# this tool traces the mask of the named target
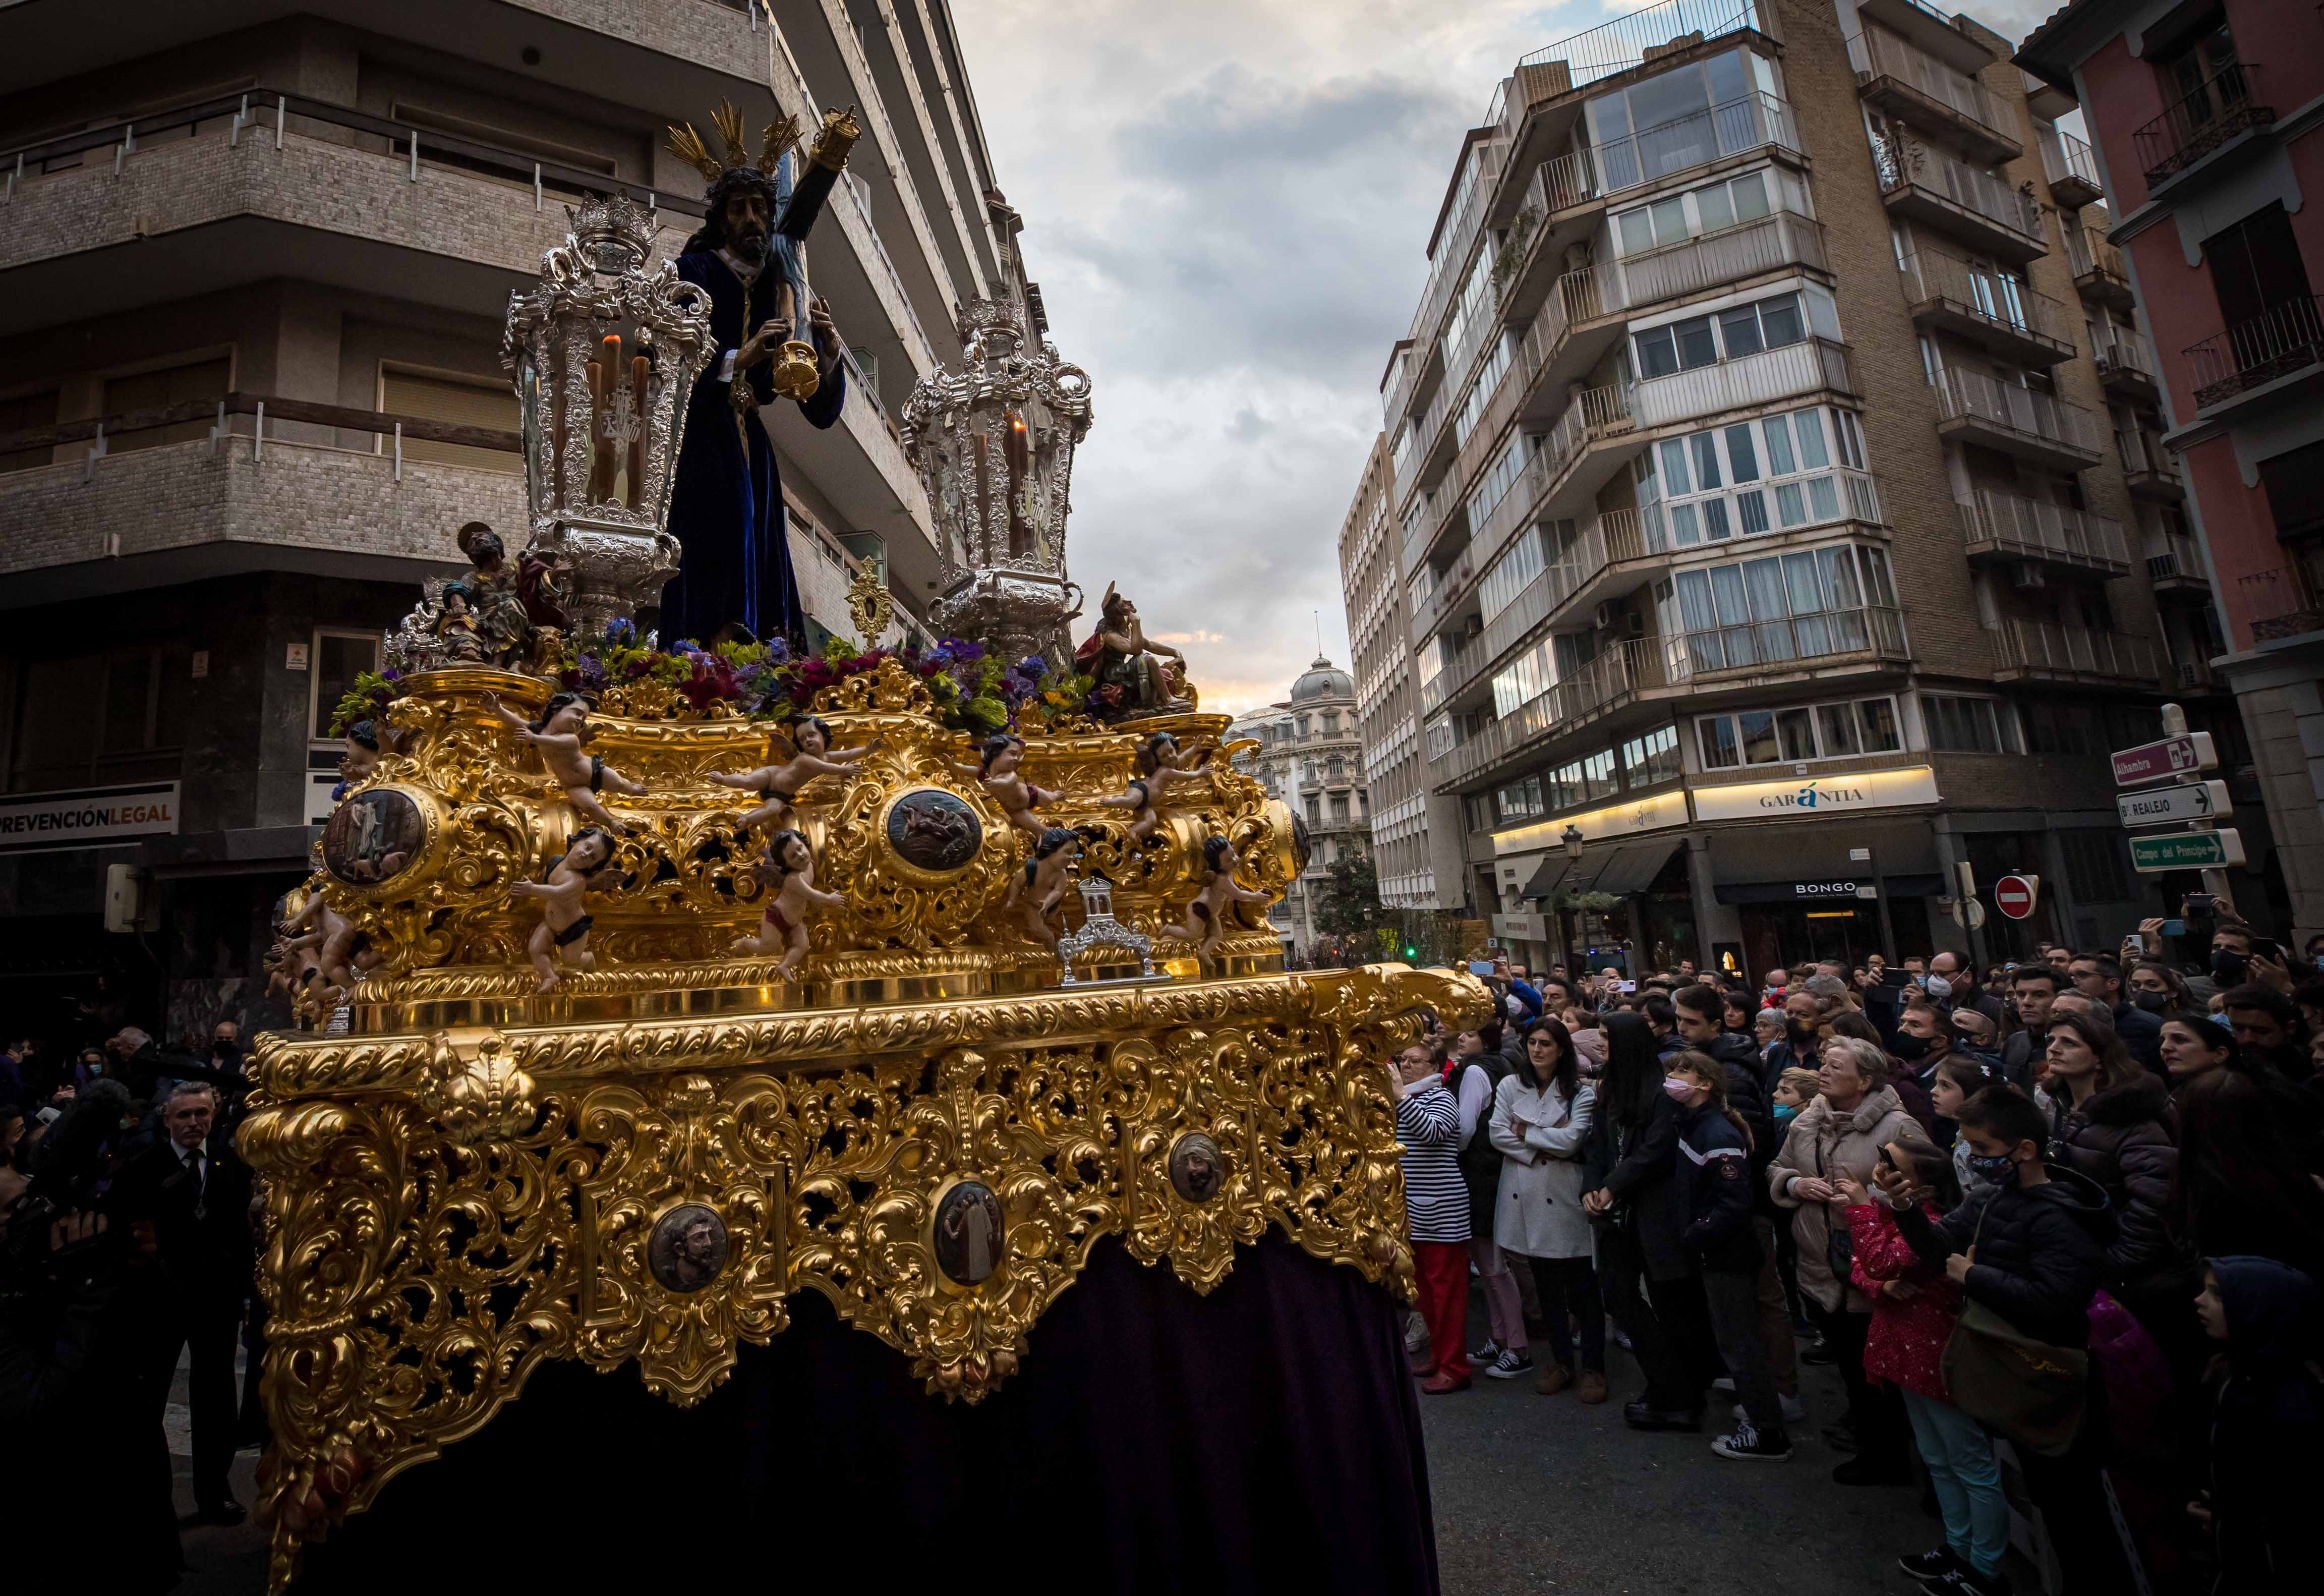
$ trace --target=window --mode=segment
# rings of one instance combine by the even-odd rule
[[[229,392],[231,358],[219,356],[105,381],[102,413],[111,418],[185,403],[213,404]],[[215,422],[215,415],[204,414],[197,420],[131,432],[108,432],[107,449],[116,452],[207,438]],[[512,417],[516,403],[512,392],[508,393],[508,407]]]
[[[1331,817],[1335,821],[1346,821],[1350,818],[1348,796],[1342,793],[1330,795],[1330,808]]]
[[[1628,740],[1621,745],[1620,752],[1624,787],[1634,789],[1676,779],[1683,773],[1675,725],[1661,727],[1640,737]]]
[[[1530,441],[1524,434],[1512,434],[1494,462],[1481,475],[1468,501],[1468,512],[1472,533],[1493,510],[1523,472]]]
[[[1925,694],[1922,697],[1931,749],[1948,752],[2019,752],[2015,719],[2004,705],[1987,698]]]
[[[191,690],[189,653],[176,646],[147,644],[69,658],[29,660],[23,666],[10,789],[25,793],[179,777],[185,712]]]
[[[1766,143],[1765,112],[1749,95],[1749,70],[1740,52],[1731,51],[1648,78],[1623,90],[1588,102],[1590,137],[1598,147],[1599,175],[1610,192]]]
[[[377,633],[318,630],[314,634],[310,655],[310,739],[317,743],[336,744],[338,740],[331,736],[330,726],[338,703],[354,686],[356,675],[380,669],[381,636]]]
[[[1846,545],[1678,572],[1673,580],[1690,669],[1705,671],[1902,644],[1895,615],[1895,599],[1886,550]]]
[[[1574,761],[1554,771],[1550,778],[1550,802],[1552,809],[1560,810],[1578,807],[1586,801],[1582,761]]]
[[[2084,754],[2104,752],[2109,747],[2091,706],[2036,700],[2024,706],[2023,711],[2028,752]]]
[[[1499,788],[1493,796],[1495,809],[1500,822],[1536,816],[1544,811],[1542,785],[1539,778],[1529,778],[1522,781]]]
[[[1637,469],[1649,548],[1682,548],[1851,518],[1876,521],[1880,514],[1868,484],[1836,475],[1832,465],[1863,458],[1854,416],[1838,410],[1812,409],[1663,441],[1642,457]]]
[[[1311,826],[1320,824],[1321,820],[1321,805],[1319,796],[1311,793],[1305,798],[1305,819]]]
[[[2255,319],[2280,305],[2297,302],[2296,326],[2313,330],[2315,314],[2309,305],[2311,292],[2301,251],[2282,202],[2276,200],[2206,240],[2202,247],[2225,328],[2233,328]]]
[[[0,401],[0,435],[51,427],[57,422],[60,391],[53,389]],[[53,462],[53,450],[48,447],[0,453],[0,473],[46,466]]]
[[[1696,317],[1636,334],[1637,364],[1640,380],[1655,378],[1803,341],[1807,335],[1799,293],[1791,292],[1707,316]]]
[[[1305,714],[1297,717],[1296,725],[1298,737],[1304,740],[1310,735],[1311,717]]]
[[[1584,793],[1587,799],[1592,800],[1609,796],[1619,790],[1615,773],[1615,752],[1609,748],[1589,756],[1582,761]]]
[[[1687,242],[1691,238],[1765,218],[1770,211],[1766,172],[1756,171],[1738,178],[1655,201],[1616,216],[1614,228],[1621,255],[1628,257]]]
[[[521,427],[518,399],[507,382],[382,365],[380,410],[387,413],[514,432]],[[471,466],[512,472],[522,469],[518,453],[406,438],[402,446],[405,459]]]
[[[1481,618],[1488,623],[1508,607],[1545,568],[1546,530],[1540,528],[1527,528],[1510,549],[1489,568],[1480,586],[1479,596]]]
[[[1346,778],[1345,762],[1342,756],[1333,756],[1328,760],[1326,769],[1326,780],[1333,784],[1343,782]]]
[[[1893,699],[1882,697],[1766,711],[1748,711],[1697,718],[1697,743],[1703,766],[1711,769],[1828,759],[1902,750]]]
[[[2087,904],[2127,901],[2135,896],[2122,859],[2122,832],[2114,829],[2074,828],[2057,832],[2069,882],[2077,902]]]

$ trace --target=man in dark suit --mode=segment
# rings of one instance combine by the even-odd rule
[[[198,1522],[232,1525],[242,1521],[245,1510],[231,1496],[228,1476],[235,1444],[236,1407],[233,1361],[238,1330],[253,1287],[254,1255],[249,1222],[252,1176],[224,1138],[211,1139],[218,1111],[216,1090],[205,1082],[180,1082],[162,1107],[164,1137],[134,1158],[115,1180],[110,1198],[115,1222],[149,1227],[165,1281],[163,1306],[155,1318],[145,1370],[151,1412],[161,1416],[181,1347],[191,1347],[189,1388]]]

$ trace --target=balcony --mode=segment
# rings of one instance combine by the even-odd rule
[[[1655,183],[1718,160],[1773,145],[1797,152],[1801,147],[1790,106],[1775,96],[1756,89],[1737,99],[1589,148],[1588,168],[1599,195],[1611,196],[1633,188]]]
[[[1987,47],[1953,26],[1950,14],[1939,5],[1922,0],[1858,0],[1858,16],[1878,24],[1963,73],[1973,75],[1995,64],[1997,59]]]
[[[162,444],[0,475],[0,520],[18,532],[0,545],[0,573],[8,578],[3,604],[17,607],[88,589],[93,575],[103,590],[119,592],[251,571],[299,568],[410,582],[446,566],[446,530],[474,519],[520,529],[526,521],[523,478],[513,471],[395,458],[394,454],[244,435]]]
[[[1858,394],[1845,346],[1818,337],[1635,383],[1637,420],[1642,427],[1655,427],[1819,392],[1834,392],[1853,396]]]
[[[2208,603],[2211,595],[2203,560],[2192,537],[2167,532],[2150,541],[2150,547],[2157,551],[2147,554],[2144,566],[2157,596],[2181,596]]]
[[[2185,493],[2178,458],[2152,434],[2117,429],[2115,434],[2116,448],[2126,486],[2134,495],[2160,503],[2182,503]]]
[[[1596,268],[1602,301],[1609,308],[1636,311],[1660,301],[1796,266],[1829,271],[1823,227],[1812,219],[1787,211],[1776,211],[1766,217],[1701,235],[1687,242],[1623,257]]]
[[[2074,210],[2105,198],[2094,152],[2088,143],[2045,122],[2036,127],[2043,167],[2053,201],[2061,208]]]
[[[1997,678],[2006,681],[2047,681],[2161,688],[2163,680],[2161,658],[2153,641],[2144,637],[2045,622],[2011,620],[1989,632],[1994,646]]]
[[[2324,359],[2324,295],[2282,301],[2261,314],[2187,348],[2198,411],[2226,408],[2269,385],[2294,386],[2289,380],[2314,376]]]
[[[1991,164],[2014,160],[2024,152],[2012,111],[1977,80],[1893,34],[1869,27],[1846,42],[1861,97],[1874,107],[1959,143],[1973,158]]]
[[[2079,292],[2086,300],[2125,310],[2132,309],[2135,302],[2123,254],[2096,230],[2077,225],[2063,227],[2067,257]]]
[[[2059,570],[2110,579],[2129,574],[2133,564],[2121,522],[2068,507],[1981,489],[1959,504],[1968,553],[1972,559],[1988,558],[2015,564],[2030,560]]]
[[[1949,368],[1941,373],[1935,389],[1941,412],[1940,435],[1992,447],[2047,468],[2070,473],[2097,465],[2103,457],[2098,428],[2090,412],[2052,395],[1999,382],[1982,374]]]
[[[2264,102],[2261,69],[2251,65],[2228,65],[2133,134],[2134,146],[2147,182],[2150,199],[2185,173],[2244,134],[2273,125],[2275,109]]]
[[[2159,404],[2160,388],[2142,336],[2116,336],[2100,344],[2094,351],[2094,361],[2103,386],[2109,396],[2133,404],[2153,406]]]
[[[1937,228],[2003,262],[2017,265],[2046,254],[2047,245],[2038,205],[2030,196],[2013,189],[1998,180],[1918,141],[1879,139],[1874,144],[1875,168],[1888,211]]]
[[[2205,694],[2212,690],[2214,678],[2209,660],[2199,659],[2173,661],[2169,669],[2174,690],[2188,693]]]
[[[1743,623],[1683,634],[1668,642],[1665,673],[1673,681],[1698,687],[1748,677],[1789,674],[1801,665],[1819,669],[1852,660],[1873,662],[1904,661],[1910,657],[1900,609],[1868,607]]]
[[[1520,757],[1538,758],[1548,740],[1572,733],[1646,693],[1671,687],[1661,644],[1654,640],[1628,640],[1600,654],[1566,678],[1507,715],[1484,724],[1474,735],[1431,757],[1429,780],[1434,790],[1443,794]]]
[[[1927,328],[1946,331],[1985,347],[2015,365],[2043,370],[2075,355],[2073,320],[2063,304],[1998,273],[1978,270],[1956,256],[1924,247],[1901,263],[1902,288],[1916,322]]]
[[[2301,570],[2291,566],[2261,571],[2238,577],[2238,592],[2255,644],[2280,641],[2324,630],[2324,598],[2311,591]]]

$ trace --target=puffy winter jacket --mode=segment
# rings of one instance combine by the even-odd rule
[[[1757,1274],[1761,1259],[1750,1222],[1754,1185],[1744,1135],[1717,1107],[1706,1104],[1682,1110],[1675,1180],[1687,1222],[1683,1239],[1706,1269]]]
[[[1784,1146],[1769,1167],[1766,1178],[1775,1205],[1788,1210],[1798,1247],[1798,1287],[1829,1311],[1869,1312],[1871,1299],[1848,1281],[1834,1278],[1830,1264],[1829,1241],[1832,1225],[1846,1226],[1846,1211],[1832,1203],[1804,1201],[1790,1190],[1793,1181],[1803,1177],[1835,1181],[1843,1175],[1868,1188],[1881,1148],[1891,1142],[1926,1146],[1928,1139],[1919,1124],[1903,1107],[1894,1087],[1883,1086],[1845,1114],[1835,1113],[1829,1100],[1819,1095],[1794,1119]]]
[[[2101,1265],[2101,1283],[2119,1295],[2193,1288],[2191,1249],[2172,1235],[2166,1214],[2178,1165],[2176,1110],[2163,1077],[2148,1075],[2118,1087],[2097,1093],[2077,1107],[2062,1093],[2055,1099],[2049,1158],[2091,1178],[2107,1193],[2118,1229]]]
[[[2086,1347],[2089,1340],[2089,1312],[2104,1250],[2114,1240],[2116,1225],[2102,1187],[2063,1165],[2045,1165],[2048,1181],[2028,1189],[2013,1181],[1993,1188],[1988,1197],[1966,1202],[1933,1224],[1921,1210],[1894,1213],[1895,1226],[1929,1266],[1941,1270],[1948,1257],[1975,1250],[1975,1259],[1961,1284],[1964,1296],[1992,1309],[2025,1334],[2060,1347]]]

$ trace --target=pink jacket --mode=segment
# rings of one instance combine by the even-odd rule
[[[1941,1272],[1926,1266],[1898,1231],[1889,1208],[1874,1202],[1849,1210],[1853,1251],[1852,1283],[1873,1299],[1872,1320],[1864,1359],[1865,1373],[1941,1402],[1950,1402],[1941,1377],[1941,1358],[1960,1309],[1959,1287]],[[1881,1285],[1891,1280],[1905,1280],[1918,1288],[1914,1295],[1901,1299],[1886,1295]],[[1923,1205],[1932,1223],[1941,1217],[1932,1204]]]

